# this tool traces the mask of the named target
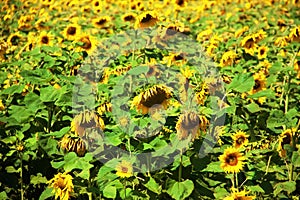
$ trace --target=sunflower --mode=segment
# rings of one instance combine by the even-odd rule
[[[283,47],[287,46],[289,38],[287,37],[286,37],[282,36],[284,37],[279,37],[275,39],[274,44],[279,47]]]
[[[55,193],[55,199],[58,199],[59,196],[60,200],[67,200],[69,199],[71,194],[74,190],[74,186],[72,182],[73,177],[65,172],[63,174],[61,173],[56,174],[52,179],[47,182],[49,185],[49,187],[53,188],[53,193]]]
[[[247,145],[248,143],[248,137],[250,136],[246,135],[247,134],[243,131],[239,131],[241,130],[237,131],[236,132],[232,137],[233,141],[233,145],[235,148],[239,148]]]
[[[255,196],[245,196],[250,192],[246,192],[245,190],[239,192],[237,189],[233,188],[232,191],[231,195],[227,197],[224,198],[224,200],[251,200],[255,199]]]
[[[102,115],[107,112],[111,112],[112,110],[112,104],[110,102],[106,102],[98,106],[97,111],[99,115]]]
[[[85,130],[89,128],[99,128],[103,130],[105,127],[103,119],[100,117],[98,117],[94,111],[86,111],[84,112],[79,114],[74,117],[71,123],[71,131],[73,131],[74,132],[76,136],[80,136],[81,137],[85,134]]]
[[[111,21],[111,18],[108,16],[101,16],[103,17],[98,17],[92,20],[93,25],[97,28],[100,28],[107,27],[109,22]]]
[[[18,32],[11,34],[7,39],[7,41],[6,41],[9,46],[11,47],[15,47],[19,45],[20,45],[20,43],[22,39],[22,35]]]
[[[43,46],[44,45],[49,46],[53,46],[53,41],[54,37],[51,33],[44,31],[42,31],[38,37],[38,42],[37,42],[39,46]]]
[[[163,85],[155,85],[147,89],[139,94],[138,96],[134,97],[132,103],[132,107],[136,106],[137,110],[138,110],[142,112],[142,114],[146,114],[150,111],[157,108],[158,105],[160,105],[165,109],[166,109],[169,103],[168,101],[171,96],[172,96],[172,92],[171,88],[168,87]]]
[[[70,152],[74,152],[79,156],[84,156],[87,150],[86,148],[87,148],[86,144],[83,139],[82,139],[79,137],[71,137],[70,135],[66,135],[60,140],[59,144],[60,148],[65,151]]]
[[[72,24],[68,25],[64,30],[63,33],[64,38],[68,39],[69,40],[73,40],[77,39],[80,34],[81,30],[81,27],[77,24]]]
[[[300,78],[300,60],[295,60],[294,63],[294,69],[297,73],[297,78]]]
[[[122,15],[121,19],[125,22],[132,22],[136,21],[137,15],[135,13],[129,12],[131,13],[127,13],[123,15]]]
[[[237,38],[244,34],[245,32],[249,30],[249,26],[246,26],[240,29],[235,32],[235,37]]]
[[[96,38],[90,35],[86,34],[81,34],[78,38],[77,42],[81,43],[81,44],[78,48],[77,50],[80,51],[85,51],[90,55],[97,47],[98,42]]]
[[[5,60],[5,55],[6,51],[8,48],[8,44],[6,42],[2,41],[0,43],[0,62]]]
[[[121,161],[123,162],[118,163],[118,165],[116,167],[116,175],[117,175],[122,178],[128,177],[127,178],[132,176],[133,174],[133,168],[131,163],[127,161],[123,160]]]
[[[279,137],[279,143],[278,148],[279,154],[281,157],[285,157],[286,155],[286,150],[284,149],[284,145],[289,145],[293,146],[293,137],[295,133],[296,129],[297,128],[291,128],[293,129],[288,129],[282,132],[280,136]]]
[[[290,41],[295,42],[300,42],[300,26],[293,28],[290,33],[288,38],[289,38]]]
[[[269,48],[265,46],[260,46],[262,47],[259,47],[257,51],[258,51],[258,59],[265,59],[267,57],[267,53],[269,49]]]
[[[141,28],[146,28],[150,27],[155,26],[158,21],[159,21],[158,17],[156,13],[152,11],[148,11],[143,13],[138,16],[136,21],[135,26],[136,29]]]
[[[170,55],[166,56],[164,56],[163,61],[163,63],[166,63],[168,67],[169,66],[174,65],[179,66],[183,66],[187,61],[183,53],[170,53]]]
[[[225,52],[222,56],[222,57],[220,61],[220,66],[222,67],[227,66],[231,66],[234,62],[237,56],[237,54],[233,51],[232,50]]]
[[[219,156],[219,160],[221,161],[221,168],[227,173],[236,173],[242,170],[245,163],[244,164],[244,160],[247,159],[235,148],[229,147],[224,151],[223,155]]]
[[[253,76],[255,83],[255,84],[250,92],[250,94],[254,94],[262,90],[266,89],[266,77],[264,73],[265,72],[260,71],[256,73]]]
[[[190,134],[191,136],[191,140],[195,140],[194,139],[199,137],[200,133],[200,130],[205,131],[206,128],[209,122],[205,116],[200,116],[193,112],[187,112],[185,113],[180,115],[178,120],[176,124],[176,127],[177,135],[180,140],[185,139],[189,137]]]
[[[241,46],[245,48],[245,52],[251,55],[254,55],[254,52],[257,47],[257,44],[255,42],[255,37],[253,35],[249,35],[245,37],[244,37],[242,41],[241,42]]]
[[[203,105],[207,97],[207,96],[209,93],[207,84],[204,82],[199,88],[198,90],[196,87],[195,99],[198,104]]]

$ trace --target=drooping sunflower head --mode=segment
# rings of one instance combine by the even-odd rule
[[[60,148],[66,152],[74,152],[79,156],[84,156],[87,151],[87,146],[84,140],[79,137],[71,137],[71,135],[66,135],[60,140],[59,144]]]
[[[244,164],[244,160],[247,159],[240,153],[238,149],[230,147],[229,148],[228,147],[220,157],[219,155],[219,159],[221,162],[221,168],[227,173],[236,173],[242,170],[245,163]]]
[[[147,114],[151,108],[157,108],[157,106],[161,105],[162,107],[166,109],[168,105],[168,99],[171,98],[172,94],[172,89],[166,86],[162,85],[155,85],[151,87],[142,92],[132,100],[132,107],[135,106],[138,110],[142,112],[142,114]]]
[[[156,25],[156,24],[159,20],[159,19],[156,13],[152,11],[147,11],[149,12],[145,12],[138,16],[136,22],[135,27],[136,29],[141,28],[146,28],[151,27]]]
[[[97,116],[97,114],[93,111],[86,111],[79,114],[74,117],[71,123],[71,131],[75,133],[76,136],[84,137],[86,129],[91,128],[99,128],[103,130],[105,126],[104,127],[104,122],[102,118]]]
[[[187,112],[180,115],[178,120],[176,124],[176,127],[177,135],[180,140],[188,138],[190,135],[192,141],[200,135],[200,130],[205,130],[208,124],[208,121],[205,116],[200,116],[194,112]]]
[[[243,131],[239,131],[241,130],[237,131],[236,132],[232,137],[233,141],[233,145],[235,148],[239,148],[247,145],[248,143],[248,137],[250,136],[246,135],[247,134]]]
[[[46,183],[48,183],[50,187],[54,189],[53,191],[55,194],[55,198],[56,200],[59,196],[60,198],[61,199],[69,199],[71,195],[71,194],[74,190],[74,186],[72,181],[73,177],[69,174],[66,172],[62,173],[59,173],[54,176],[54,178],[53,178]]]
[[[79,36],[81,31],[81,27],[77,24],[71,24],[69,25],[64,29],[63,34],[64,38],[68,39],[69,40],[74,40]]]
[[[230,50],[230,51],[225,52],[222,57],[220,61],[220,66],[222,67],[227,66],[231,66],[234,62],[237,56],[237,55],[234,51]]]
[[[121,161],[123,162],[118,163],[116,167],[116,175],[117,175],[122,178],[129,177],[133,176],[133,168],[131,163],[127,161],[123,160]]]
[[[300,40],[300,26],[293,28],[290,33],[289,36],[289,40],[293,42],[296,41],[294,42],[299,42]]]

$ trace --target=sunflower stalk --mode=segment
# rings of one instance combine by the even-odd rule
[[[180,182],[182,178],[182,149],[180,152],[180,163],[179,168],[178,181]]]

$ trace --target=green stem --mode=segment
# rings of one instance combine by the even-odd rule
[[[178,182],[181,182],[182,174],[182,150],[180,153],[180,162],[179,171],[178,178]]]
[[[20,163],[20,183],[21,187],[20,185],[21,189],[20,187],[21,196],[21,200],[24,200],[24,196],[23,183],[23,168],[22,157],[22,153],[19,153],[20,161],[21,165]]]
[[[235,188],[238,190],[238,186],[239,188],[238,183],[238,178],[237,173],[234,173],[235,182],[236,186]]]

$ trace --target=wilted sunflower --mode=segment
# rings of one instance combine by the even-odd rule
[[[255,196],[245,196],[250,192],[246,192],[245,190],[239,192],[237,189],[233,188],[232,191],[231,195],[227,197],[224,198],[224,200],[251,200],[255,199]]]
[[[258,59],[263,59],[267,57],[267,53],[269,49],[269,48],[265,46],[260,46],[262,47],[259,47],[257,51],[258,51]]]
[[[99,115],[102,115],[107,112],[111,112],[112,110],[112,104],[109,102],[104,102],[106,103],[102,103],[102,104],[98,106],[97,111]]]
[[[47,182],[49,185],[49,187],[53,188],[53,193],[55,193],[55,199],[58,199],[59,196],[60,200],[67,200],[69,199],[71,194],[74,190],[74,186],[72,182],[72,178],[73,179],[71,175],[67,174],[67,172],[62,173],[64,174],[60,173],[56,174],[52,179]]]
[[[147,11],[149,12],[145,12],[138,16],[136,21],[135,26],[136,29],[141,28],[146,28],[154,26],[159,21],[158,17],[156,13],[152,11]]]
[[[71,131],[73,131],[74,132],[76,136],[80,136],[80,137],[84,136],[85,132],[86,129],[91,128],[99,128],[103,130],[105,126],[102,118],[97,116],[97,114],[93,111],[86,111],[84,112],[79,114],[74,117],[71,123]]]
[[[123,162],[118,163],[118,165],[116,167],[116,175],[117,175],[122,178],[129,177],[131,177],[133,174],[133,168],[131,163],[127,161],[123,160],[121,161]]]
[[[188,138],[191,134],[191,140],[193,140],[199,136],[200,132],[200,130],[205,131],[207,126],[209,123],[206,117],[204,116],[200,116],[193,112],[186,112],[188,113],[181,114],[176,124],[176,127],[177,135],[180,140]]]
[[[49,46],[53,46],[53,41],[54,37],[51,33],[44,31],[42,31],[38,37],[38,42],[37,42],[39,46],[43,46],[44,45]]]
[[[196,88],[195,99],[198,104],[203,105],[206,99],[209,94],[208,87],[206,83],[205,82],[198,88]]]
[[[293,129],[288,129],[282,132],[280,136],[279,137],[279,142],[277,150],[279,151],[279,155],[282,157],[285,157],[286,155],[286,150],[284,149],[284,145],[289,145],[293,146],[293,137],[295,133],[296,129],[297,128],[291,128]]]
[[[65,151],[70,152],[74,152],[79,156],[84,156],[87,150],[86,145],[84,141],[84,140],[79,137],[71,137],[70,135],[66,135],[60,140],[59,144],[60,148]]]
[[[245,163],[244,164],[244,160],[247,159],[235,148],[229,147],[224,151],[223,155],[219,156],[219,160],[221,161],[221,168],[227,173],[236,173],[242,170]]]
[[[233,141],[233,147],[238,148],[245,146],[248,144],[248,137],[250,136],[246,135],[247,134],[243,131],[239,131],[241,130],[237,131],[236,132],[232,137]]]
[[[168,100],[172,95],[172,91],[169,87],[162,85],[155,85],[142,92],[137,96],[135,96],[132,102],[132,107],[136,107],[138,111],[142,111],[142,114],[147,114],[151,108],[153,109],[157,108],[157,106],[161,105],[165,110],[169,104]]]
[[[98,43],[96,38],[90,35],[86,34],[81,34],[79,37],[78,35],[77,42],[80,42],[81,44],[78,48],[79,51],[85,51],[89,54],[91,54],[97,47],[97,43]]]
[[[68,25],[64,30],[63,33],[64,38],[68,39],[69,40],[73,40],[77,39],[80,34],[81,30],[81,27],[77,24],[72,24]]]

